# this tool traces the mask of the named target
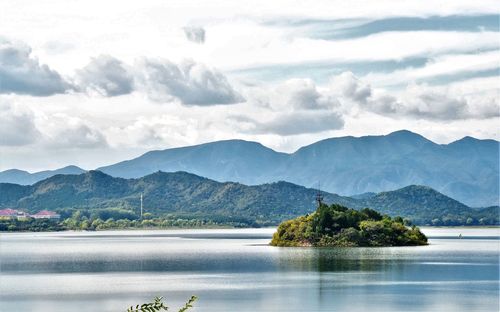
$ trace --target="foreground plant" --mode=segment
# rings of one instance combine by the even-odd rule
[[[163,301],[163,297],[155,297],[153,302],[147,303],[141,304],[143,305],[130,306],[127,310],[127,312],[149,312],[166,311],[169,309],[165,304]],[[185,304],[182,308],[180,308],[178,312],[184,312],[188,310],[189,308],[193,307],[193,303],[198,299],[196,296],[191,296],[191,297]]]

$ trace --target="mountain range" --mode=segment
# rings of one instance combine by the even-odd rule
[[[140,205],[140,195],[144,194],[144,206],[146,211],[158,216],[172,215],[221,220],[245,220],[250,224],[261,224],[270,225],[314,211],[316,206],[315,201],[317,190],[282,181],[252,186],[231,182],[222,183],[185,172],[166,173],[158,172],[136,179],[116,178],[99,171],[90,171],[79,175],[56,175],[29,186],[7,183],[0,183],[0,208],[20,208],[33,212],[45,209],[53,210],[74,209],[98,210],[108,208],[121,208],[137,212]],[[418,224],[454,225],[470,223],[477,224],[482,219],[481,224],[498,224],[498,207],[488,208],[479,210],[471,208],[428,187],[412,185],[395,191],[367,194],[359,199],[323,192],[324,201],[328,203],[336,203],[357,209],[371,207],[385,214],[403,216]]]
[[[25,171],[17,169],[11,169],[4,171],[0,172],[0,183],[11,183],[25,185],[30,185],[40,181],[58,174],[77,174],[84,173],[85,170],[76,166],[68,166],[59,169],[53,170],[49,170],[32,173]]]
[[[447,144],[437,144],[418,134],[403,130],[380,136],[344,137],[326,139],[301,148],[293,153],[285,153],[277,152],[258,143],[239,140],[218,141],[199,145],[146,152],[142,156],[96,169],[115,177],[130,178],[139,178],[159,170],[167,172],[185,171],[221,182],[230,181],[253,185],[282,181],[286,181],[307,187],[317,187],[320,182],[322,190],[348,196],[367,193],[378,193],[383,191],[397,189],[410,185],[425,185],[470,206],[477,207],[499,205],[499,142],[494,140],[481,140],[469,137]],[[12,170],[0,172],[0,182],[9,182],[29,185],[57,172],[44,172],[32,174],[13,174]],[[81,168],[68,167],[61,169],[72,168],[77,171]]]

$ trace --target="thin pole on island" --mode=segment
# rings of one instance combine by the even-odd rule
[[[323,198],[323,195],[321,193],[321,186],[319,181],[318,183],[318,191],[316,196],[316,200],[318,205],[318,209],[321,206]]]
[[[142,221],[143,215],[143,195],[141,191],[140,198],[140,218]]]

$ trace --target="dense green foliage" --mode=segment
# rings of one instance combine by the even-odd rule
[[[37,219],[15,220],[8,220],[0,219],[0,232],[20,232],[18,231],[27,232],[54,231],[60,231],[68,229],[63,226],[60,222],[52,220],[44,219]]]
[[[426,186],[408,186],[395,191],[386,192],[382,192],[359,201],[363,207],[372,207],[385,214],[392,215],[400,215],[412,220],[413,224],[440,226],[477,225],[497,225],[500,223],[499,206],[480,209],[473,209]]]
[[[138,218],[141,192],[144,196],[144,209],[156,223],[174,223],[178,220],[192,220],[207,223],[252,227],[277,225],[284,220],[312,212],[311,208],[316,191],[286,182],[249,186],[237,183],[221,183],[184,172],[168,173],[160,172],[138,179],[129,179],[115,178],[98,171],[92,171],[79,175],[58,175],[29,186],[0,183],[0,208],[19,208],[32,213],[45,209],[60,212],[62,219],[71,218],[74,211],[78,210],[89,220],[127,220],[120,223],[117,228],[126,227]],[[384,214],[399,215],[411,219],[414,224],[443,225],[488,225],[499,224],[498,207],[493,207],[480,210],[468,207],[438,192],[424,186],[410,186],[399,190],[367,195],[357,199],[328,193],[323,193],[326,201],[358,209],[365,207],[371,207]],[[68,228],[77,228],[72,224]]]
[[[166,311],[169,309],[165,304],[162,297],[155,297],[153,301],[153,302],[141,304],[141,305],[132,306],[127,309],[127,312],[151,312]],[[184,312],[193,307],[194,302],[197,300],[197,296],[191,296],[191,298],[186,302],[184,306],[179,309],[178,312]]]
[[[33,219],[29,218],[21,220],[0,220],[0,232],[28,232],[73,230],[96,231],[102,230],[137,229],[159,229],[182,228],[210,228],[233,227],[247,227],[251,225],[247,223],[235,220],[231,221],[219,222],[207,219],[185,218],[179,218],[174,216],[158,217],[154,217],[149,213],[145,213],[142,219],[136,216],[133,212],[115,208],[94,211],[96,210],[63,210],[62,215],[67,216],[62,220]],[[116,219],[111,217],[116,211],[120,211],[114,216],[126,215],[134,218],[120,218]],[[98,216],[109,216],[109,218],[102,218]]]
[[[427,244],[427,237],[415,226],[408,228],[401,217],[392,218],[388,216],[382,216],[377,211],[366,208],[359,211],[335,204],[329,206],[322,203],[314,213],[281,223],[273,237],[270,245],[277,246],[311,246],[326,247],[330,246],[345,247],[368,246],[378,247],[383,246],[399,246],[422,245]]]

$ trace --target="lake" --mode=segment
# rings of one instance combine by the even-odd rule
[[[267,246],[274,230],[269,229],[130,231],[39,233],[24,233],[0,234],[0,311],[125,311],[129,305],[142,303],[156,296],[164,296],[168,305],[176,309],[193,294],[199,297],[194,311],[468,311],[499,311],[499,228],[422,228],[430,239],[430,246],[377,248],[280,248]]]

